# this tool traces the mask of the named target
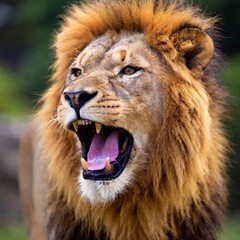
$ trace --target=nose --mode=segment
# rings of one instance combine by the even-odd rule
[[[90,93],[86,91],[80,91],[76,92],[63,92],[65,100],[69,102],[70,106],[76,110],[77,112],[90,100],[94,98],[97,94],[97,92],[91,93]]]

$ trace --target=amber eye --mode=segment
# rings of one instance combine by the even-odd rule
[[[127,65],[129,66],[126,66],[121,70],[119,74],[120,76],[125,75],[131,75],[135,73],[141,69],[140,67],[133,66]]]
[[[71,71],[71,78],[73,79],[77,78],[82,74],[82,70],[78,68],[72,68]]]

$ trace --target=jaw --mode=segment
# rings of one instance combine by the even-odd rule
[[[144,172],[145,171],[148,163],[146,156],[143,152],[149,140],[147,132],[141,132],[141,134],[128,135],[124,134],[127,138],[131,138],[134,140],[125,142],[129,144],[119,144],[127,146],[123,147],[123,152],[119,151],[119,155],[116,159],[116,163],[121,164],[122,170],[120,174],[116,175],[114,172],[114,167],[109,173],[105,170],[87,171],[82,166],[80,169],[79,174],[77,178],[78,186],[78,191],[80,196],[88,201],[92,204],[105,204],[111,202],[115,200],[126,192],[128,188],[132,186],[136,180],[140,181],[139,176],[135,176],[137,171]],[[81,142],[80,132],[81,133],[86,136],[86,132],[91,133],[94,123],[90,123],[92,124],[82,126],[78,126],[77,135],[76,141],[81,145],[81,151],[82,157],[86,157],[90,151],[88,146],[84,151]],[[101,131],[103,132],[107,130],[112,131],[112,128],[108,129],[103,126]],[[128,160],[123,164],[121,162],[125,156]],[[86,173],[90,173],[89,177],[86,177]],[[111,165],[114,166],[115,162],[111,163]],[[98,177],[98,173],[100,173]]]
[[[125,192],[132,181],[133,177],[133,172],[130,166],[127,166],[120,176],[118,178],[111,180],[106,181],[104,180],[100,180],[96,181],[84,179],[83,175],[83,171],[81,168],[80,173],[80,174],[78,178],[79,190],[80,195],[84,198],[91,202],[93,204],[104,204],[115,200],[117,197]]]
[[[138,184],[142,181],[144,176],[140,176],[136,174],[141,173],[147,174],[148,160],[147,156],[140,149],[144,149],[143,145],[134,144],[129,162],[125,168],[121,175],[114,179],[110,180],[104,180],[96,181],[84,179],[83,175],[83,171],[81,168],[78,177],[78,190],[81,197],[82,197],[94,205],[97,204],[106,204],[111,202],[115,200],[125,194],[129,189],[135,185],[137,180]],[[137,143],[141,142],[136,140],[135,138],[135,142]]]
[[[78,137],[79,143],[81,143],[82,165],[78,179],[78,190],[81,196],[93,204],[103,204],[114,200],[125,191],[127,187],[132,180],[133,171],[132,166],[132,154],[131,154],[134,143],[133,136],[123,129],[112,127],[101,126],[101,131],[96,131],[94,122],[87,121],[86,124],[76,126],[76,133]],[[107,172],[106,166],[97,165],[93,159],[101,159],[104,155],[108,156],[109,152],[111,157],[112,153],[116,153],[115,160],[109,163],[110,168]],[[109,147],[109,145],[117,145],[114,147]],[[74,126],[70,124],[70,130]],[[106,163],[103,160],[103,165]]]
[[[93,205],[98,204],[106,204],[112,202],[122,195],[125,194],[129,187],[133,186],[135,181],[141,181],[142,177],[136,175],[137,172],[146,172],[148,162],[146,154],[143,151],[149,143],[149,135],[147,127],[144,132],[140,131],[141,126],[134,124],[134,128],[132,128],[133,135],[128,134],[127,131],[121,128],[103,126],[99,136],[106,134],[110,134],[116,130],[122,132],[123,130],[123,135],[122,142],[120,136],[119,150],[119,154],[116,158],[116,161],[111,163],[112,167],[116,163],[120,163],[122,170],[119,175],[114,173],[114,167],[111,172],[106,172],[106,169],[90,171],[85,169],[82,164],[77,177],[77,189],[80,197],[88,201]],[[94,151],[90,152],[90,148],[92,140],[96,135],[95,122],[91,122],[87,119],[86,124],[76,126],[75,130],[76,142],[80,152],[80,158],[83,157],[88,161],[89,161],[88,157],[90,156],[89,152],[94,153]],[[67,127],[74,131],[73,123],[78,122],[79,124],[79,120],[72,120],[67,123]],[[125,158],[129,159],[126,161],[121,161]],[[90,174],[86,179],[87,172]],[[85,136],[85,139],[82,139],[81,136]],[[109,137],[108,137],[103,141],[107,141]],[[97,176],[98,172],[101,174]],[[83,149],[84,145],[86,149]]]

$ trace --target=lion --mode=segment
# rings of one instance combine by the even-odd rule
[[[223,121],[226,110],[226,90],[218,83],[216,75],[219,69],[219,54],[216,29],[217,18],[205,16],[199,9],[181,1],[129,0],[102,0],[75,4],[69,8],[54,39],[55,60],[51,83],[41,99],[40,107],[27,129],[22,141],[19,165],[19,176],[23,210],[29,238],[36,240],[104,239],[115,240],[194,240],[215,240],[222,223],[226,204],[226,158],[228,147]]]

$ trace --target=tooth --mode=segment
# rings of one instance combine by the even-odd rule
[[[99,134],[102,128],[102,124],[100,123],[95,123],[96,130],[97,134]]]
[[[87,161],[83,158],[81,158],[81,163],[84,170],[88,171],[89,167],[89,165]]]
[[[78,131],[78,120],[76,120],[72,123],[73,125],[73,126],[76,132]]]
[[[108,156],[106,159],[105,172],[110,172],[112,169],[110,162],[110,158]]]

